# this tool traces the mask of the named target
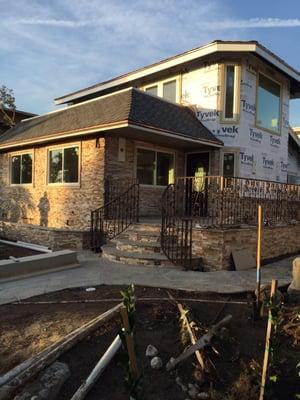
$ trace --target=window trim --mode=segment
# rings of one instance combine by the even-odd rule
[[[221,113],[220,122],[223,123],[231,123],[233,122],[238,123],[240,119],[240,98],[241,92],[240,88],[241,84],[241,67],[240,63],[236,62],[225,62],[221,68],[221,86],[222,88],[220,106]],[[233,111],[233,118],[225,118],[226,93],[226,70],[228,66],[234,66],[234,88]]]
[[[34,185],[34,172],[35,170],[34,165],[35,153],[33,147],[32,149],[24,150],[26,151],[22,150],[15,152],[13,152],[9,154],[9,185],[13,187],[22,187],[20,186],[33,187]],[[12,183],[12,157],[20,155],[24,155],[25,154],[32,154],[32,182],[30,183]]]
[[[50,187],[60,187],[64,186],[71,187],[81,187],[81,153],[82,151],[81,146],[81,142],[75,142],[77,143],[64,144],[51,146],[47,147],[47,165],[46,172],[47,170],[46,177],[46,185]],[[50,174],[50,151],[54,150],[71,148],[74,147],[78,147],[79,151],[78,158],[78,181],[76,182],[68,182],[70,183],[63,182],[59,183],[57,182],[53,183],[49,182]]]
[[[149,147],[141,145],[137,145],[135,148],[134,170],[134,175],[137,180],[137,154],[139,149],[143,150],[147,150],[155,152],[155,165],[154,178],[154,182],[157,182],[157,153],[163,153],[170,154],[173,156],[173,160],[174,166],[173,164],[174,172],[174,179],[175,181],[176,161],[176,151],[161,149],[162,148]],[[146,184],[140,183],[140,187],[151,188],[165,188],[168,186],[166,185],[157,185],[156,183],[152,184]]]
[[[169,100],[163,98],[163,85],[170,82],[175,81],[176,83],[176,99],[175,104],[181,103],[180,102],[181,97],[180,90],[180,76],[173,76],[173,77],[162,80],[145,85],[141,87],[142,90],[146,92],[146,90],[155,86],[157,86],[157,97],[161,98],[166,101],[168,101],[174,104],[174,103]]]
[[[255,106],[255,110],[256,108],[255,115],[255,127],[262,130],[275,135],[280,136],[282,135],[282,87],[283,87],[282,83],[265,73],[260,70],[258,70],[256,80],[256,85]],[[259,79],[259,75],[264,75],[265,77],[279,85],[280,89],[279,108],[279,130],[278,132],[264,127],[260,125],[257,123],[258,99]]]

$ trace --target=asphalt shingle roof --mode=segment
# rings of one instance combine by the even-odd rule
[[[215,144],[222,145],[222,142],[215,137],[198,119],[191,109],[186,107],[172,103],[134,88],[89,101],[51,113],[23,121],[12,128],[0,136],[0,147],[6,145],[20,143],[27,141],[34,141],[38,142],[41,138],[45,139],[55,136],[70,134],[70,138],[73,132],[98,127],[100,132],[102,126],[120,122],[128,122],[132,124],[145,126],[149,128],[170,132],[176,135],[182,135],[187,137],[209,142]]]

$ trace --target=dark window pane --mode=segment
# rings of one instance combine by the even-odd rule
[[[23,154],[22,156],[21,175],[21,182],[25,184],[33,183],[32,182],[32,154],[28,153],[29,154]]]
[[[226,74],[225,81],[226,85],[225,90],[225,118],[233,118],[234,116],[234,75],[235,67],[233,66],[226,66]]]
[[[164,153],[157,153],[157,185],[161,185],[165,186],[173,182],[174,170],[174,158],[172,154]]]
[[[70,148],[64,149],[64,174],[63,181],[67,183],[71,183],[78,182],[78,166],[79,152],[79,148],[77,147],[74,147]]]
[[[167,100],[171,101],[175,103],[176,101],[176,80],[168,82],[167,82],[163,84],[163,98]]]
[[[137,154],[137,177],[140,184],[145,184],[154,185],[155,160],[155,152],[150,150],[140,149],[138,149]]]
[[[280,133],[280,85],[268,78],[263,75],[259,75],[259,81],[257,97],[257,111],[256,120],[258,125],[262,127]]]
[[[62,150],[60,149],[58,150],[51,150],[49,153],[49,183],[61,183],[62,181]]]
[[[13,156],[11,160],[11,183],[14,184],[20,184],[21,182],[21,155],[16,155],[18,156]]]
[[[145,89],[146,92],[150,94],[155,95],[157,96],[158,94],[158,87],[156,84],[155,86],[149,87]]]
[[[234,177],[234,160],[235,156],[234,153],[225,153],[224,156],[223,172],[223,176],[227,178]]]

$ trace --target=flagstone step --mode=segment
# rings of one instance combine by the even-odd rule
[[[123,233],[116,238],[122,240],[136,241],[144,243],[160,243],[160,233],[151,232],[139,230],[137,231],[132,230],[128,230]]]
[[[127,240],[126,238],[122,237],[123,238],[118,237],[110,242],[116,245],[116,249],[123,252],[144,253],[160,253],[161,249],[161,246],[159,241],[153,241],[155,242],[150,241],[144,242],[137,240]]]
[[[166,267],[169,266],[175,267],[173,265],[164,254],[158,253],[150,253],[126,252],[118,250],[115,246],[115,244],[109,244],[102,246],[102,258],[110,261],[133,265],[156,266],[162,266]]]

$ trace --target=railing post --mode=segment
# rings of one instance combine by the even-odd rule
[[[137,194],[136,197],[136,222],[139,222],[139,203],[140,201],[139,196],[139,192],[140,186],[139,188],[139,183],[136,183]]]

